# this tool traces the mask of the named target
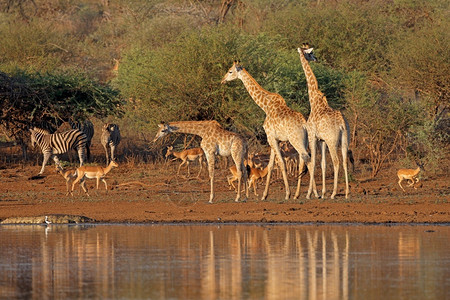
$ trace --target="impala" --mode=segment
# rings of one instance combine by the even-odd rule
[[[263,169],[259,168],[255,168],[251,167],[250,170],[248,184],[250,190],[251,187],[253,183],[255,197],[256,196],[258,196],[256,189],[256,181],[263,178],[267,175],[268,171],[268,166],[267,166]]]
[[[118,165],[115,161],[111,160],[111,161],[107,167],[95,166],[84,166],[77,168],[76,172],[77,176],[76,180],[72,184],[72,188],[71,192],[72,196],[75,184],[79,182],[85,193],[89,196],[89,195],[85,186],[85,179],[87,178],[91,179],[96,178],[97,180],[97,191],[99,188],[99,184],[100,180],[104,182],[106,191],[107,189],[107,184],[105,180],[105,176],[110,172],[113,167],[118,167]]]
[[[406,192],[404,188],[402,187],[401,183],[404,179],[405,180],[411,181],[410,182],[408,186],[414,186],[414,187],[414,189],[418,189],[413,185],[415,185],[415,183],[419,182],[418,173],[423,169],[423,165],[417,165],[419,166],[415,169],[400,169],[397,171],[397,175],[399,179],[398,183],[404,192]]]
[[[66,170],[64,169],[60,166],[56,166],[56,172],[62,175],[66,182],[66,188],[67,192],[66,195],[69,195],[70,191],[70,186],[76,178],[77,177],[76,172],[76,170],[72,169]]]
[[[187,164],[188,173],[188,177],[190,176],[190,172],[189,165],[190,161],[194,161],[197,159],[199,160],[200,168],[197,178],[201,175],[202,165],[204,153],[202,149],[201,148],[197,148],[187,149],[180,152],[177,152],[173,151],[173,146],[168,146],[166,154],[166,158],[171,155],[175,156],[175,157],[172,161],[179,159],[183,162],[179,165],[177,174],[178,176],[182,165]]]

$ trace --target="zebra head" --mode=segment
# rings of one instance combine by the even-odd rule
[[[43,135],[50,134],[47,130],[35,127],[33,129],[29,129],[31,133],[31,145],[34,149],[35,146],[38,142],[39,137],[42,137]]]
[[[102,128],[102,132],[107,132],[112,133],[110,132],[118,131],[119,129],[118,125],[117,124],[105,123]]]
[[[32,148],[34,148],[36,144],[37,140],[36,142],[36,131],[33,129],[29,129],[29,130],[31,133],[31,144]]]

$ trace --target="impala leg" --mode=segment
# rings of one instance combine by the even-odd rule
[[[85,178],[84,178],[80,181],[80,185],[84,191],[87,195],[88,196],[90,196],[85,185]]]
[[[404,188],[402,187],[401,183],[403,180],[401,177],[398,182],[399,185],[404,192],[405,192]]]
[[[183,164],[184,165],[186,162],[186,160],[183,160],[181,164],[180,164],[178,168],[177,175],[178,177],[181,168]]]
[[[200,176],[202,169],[202,158],[200,155],[199,160],[200,168],[199,172],[197,176],[197,178],[200,178]]]
[[[105,189],[107,193],[108,189],[107,183],[105,179],[106,178],[103,178],[101,179],[104,184],[105,184]]]

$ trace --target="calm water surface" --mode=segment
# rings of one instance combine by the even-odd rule
[[[4,225],[0,227],[0,299],[84,299],[88,298],[107,299],[384,299],[450,299],[450,226],[430,226],[260,225],[54,225],[48,226]]]

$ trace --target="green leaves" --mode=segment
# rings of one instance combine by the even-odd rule
[[[107,85],[103,85],[93,81],[83,74],[74,72],[70,73],[52,74],[30,73],[22,71],[18,71],[11,75],[0,73],[0,109],[1,113],[0,122],[12,136],[17,136],[19,128],[23,129],[27,127],[47,125],[54,130],[64,121],[71,119],[83,119],[93,116],[100,118],[104,118],[110,115],[122,116],[123,101],[119,97],[118,91]]]

